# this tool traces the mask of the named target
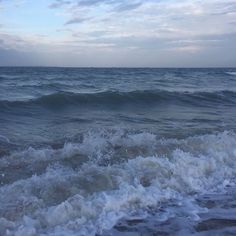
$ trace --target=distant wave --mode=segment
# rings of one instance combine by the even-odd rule
[[[10,75],[6,74],[0,74],[0,79],[15,79],[23,77],[20,75],[12,75],[8,74]]]
[[[236,72],[226,72],[226,74],[234,76],[236,76]]]
[[[38,98],[25,101],[10,101],[4,100],[0,101],[0,107],[11,108],[9,107],[31,106],[36,105],[46,107],[60,107],[72,105],[91,106],[112,106],[130,104],[142,105],[143,104],[154,104],[159,103],[161,104],[171,102],[183,104],[199,104],[205,105],[208,103],[225,103],[236,104],[236,91],[232,91],[226,90],[210,92],[173,92],[161,90],[147,90],[145,91],[136,91],[126,92],[110,91],[95,93],[78,93],[60,92],[47,95]]]

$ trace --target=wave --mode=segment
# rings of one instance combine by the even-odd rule
[[[6,136],[0,135],[0,141],[5,141],[3,142],[12,143],[10,141]]]
[[[236,154],[235,150],[236,142],[236,134],[229,132],[225,132],[216,134],[190,137],[186,139],[159,139],[156,135],[149,133],[141,133],[131,134],[120,131],[112,132],[102,132],[84,134],[83,140],[79,143],[67,143],[63,148],[56,150],[50,148],[42,149],[36,149],[30,148],[22,152],[17,152],[0,159],[0,164],[3,169],[2,176],[6,183],[0,189],[0,200],[1,204],[0,219],[0,233],[14,235],[96,235],[110,229],[122,218],[140,214],[143,218],[150,208],[153,211],[161,206],[170,204],[170,208],[159,212],[158,216],[160,220],[173,218],[175,214],[179,215],[184,214],[188,222],[199,220],[199,214],[207,210],[197,204],[194,200],[198,194],[222,191],[227,186],[235,185],[236,169]],[[175,210],[178,206],[182,206],[182,211]]]
[[[225,73],[232,76],[236,76],[236,72],[227,72]]]
[[[47,95],[34,99],[23,101],[14,101],[0,100],[0,107],[11,107],[30,106],[37,105],[47,107],[60,107],[72,105],[90,106],[110,106],[130,104],[153,104],[171,102],[187,104],[192,104],[207,105],[206,102],[211,103],[225,103],[236,104],[236,91],[224,90],[215,91],[209,92],[203,91],[205,92],[182,92],[158,90],[147,90],[145,91],[136,91],[126,92],[110,91],[95,93],[80,93],[60,92]]]

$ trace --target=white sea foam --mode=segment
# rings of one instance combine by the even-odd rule
[[[120,131],[114,132],[87,133],[80,144],[67,144],[60,150],[47,149],[37,150],[31,148],[23,152],[13,154],[2,159],[0,163],[13,172],[14,163],[24,163],[29,169],[42,168],[41,173],[26,178],[15,170],[16,179],[6,184],[0,188],[0,235],[30,236],[35,235],[94,235],[112,228],[121,218],[130,216],[139,212],[144,217],[146,212],[152,209],[158,209],[161,205],[173,202],[182,208],[181,212],[175,212],[173,207],[167,208],[165,212],[159,213],[160,221],[170,218],[177,214],[186,215],[194,221],[199,221],[199,213],[204,212],[204,208],[198,206],[195,201],[196,195],[217,191],[223,191],[224,187],[235,184],[236,168],[236,137],[235,133],[225,132],[215,135],[203,135],[180,140],[175,139],[161,140],[151,133],[129,134]]]

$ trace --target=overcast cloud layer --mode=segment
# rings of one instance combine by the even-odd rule
[[[35,66],[97,66],[108,67],[112,66],[121,67],[219,67],[236,67],[236,0],[144,0],[42,0],[38,1],[28,0],[0,0],[0,65]]]

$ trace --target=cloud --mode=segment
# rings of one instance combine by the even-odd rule
[[[91,6],[101,4],[112,4],[118,1],[112,0],[57,0],[55,1],[51,4],[48,6],[51,8],[57,8],[62,7],[67,5],[80,6]]]
[[[100,4],[113,4],[117,2],[118,1],[112,0],[78,0],[77,3],[78,6],[90,6]]]
[[[0,33],[0,42],[1,48],[6,48],[4,49],[10,50],[19,49],[24,50],[25,47],[28,46],[28,42],[21,38],[21,37],[9,34],[4,33]]]
[[[4,28],[0,28],[0,45],[7,59],[15,53],[18,59],[20,53],[29,56],[42,58],[51,65],[58,65],[69,64],[85,66],[116,65],[121,66],[126,64],[130,66],[166,66],[170,65],[175,66],[195,65],[200,66],[205,64],[214,65],[219,65],[222,59],[222,65],[236,64],[235,60],[236,56],[235,52],[236,30],[235,26],[236,16],[235,10],[236,0],[208,0],[204,1],[194,0],[120,0],[51,0],[51,6],[45,5],[45,1],[38,1],[49,11],[48,18],[42,23],[32,18],[32,22],[37,22],[37,27],[28,28],[28,22],[22,22],[17,16],[8,23],[8,19],[4,19]],[[24,7],[31,2],[26,0]],[[17,27],[12,27],[13,20]],[[41,58],[37,63],[42,63]],[[39,36],[44,33],[44,37]]]
[[[115,10],[120,11],[128,11],[133,10],[139,7],[144,3],[140,1],[141,2],[137,2],[125,4],[121,4],[116,7]]]
[[[33,65],[37,65],[39,60],[37,56],[32,53],[25,53],[15,50],[11,49],[7,49],[3,48],[0,47],[0,66],[20,66]]]
[[[65,5],[69,5],[71,2],[72,1],[62,0],[58,0],[49,5],[49,8],[56,9],[54,8],[59,8]]]
[[[144,3],[142,0],[130,0],[132,1],[123,0],[119,1],[115,0],[69,0],[57,0],[50,5],[48,6],[51,8],[57,8],[70,5],[73,6],[73,9],[78,8],[85,7],[89,8],[94,7],[100,5],[100,6],[103,5],[113,6],[114,9],[112,10],[117,11],[123,11],[136,9]]]
[[[86,21],[92,19],[88,17],[86,18],[85,18],[76,17],[72,19],[67,21],[65,24],[66,25],[77,24],[82,23]]]
[[[234,1],[226,3],[221,2],[217,2],[213,8],[212,9],[211,14],[214,15],[225,15],[229,14],[236,13],[236,2],[232,2]]]

